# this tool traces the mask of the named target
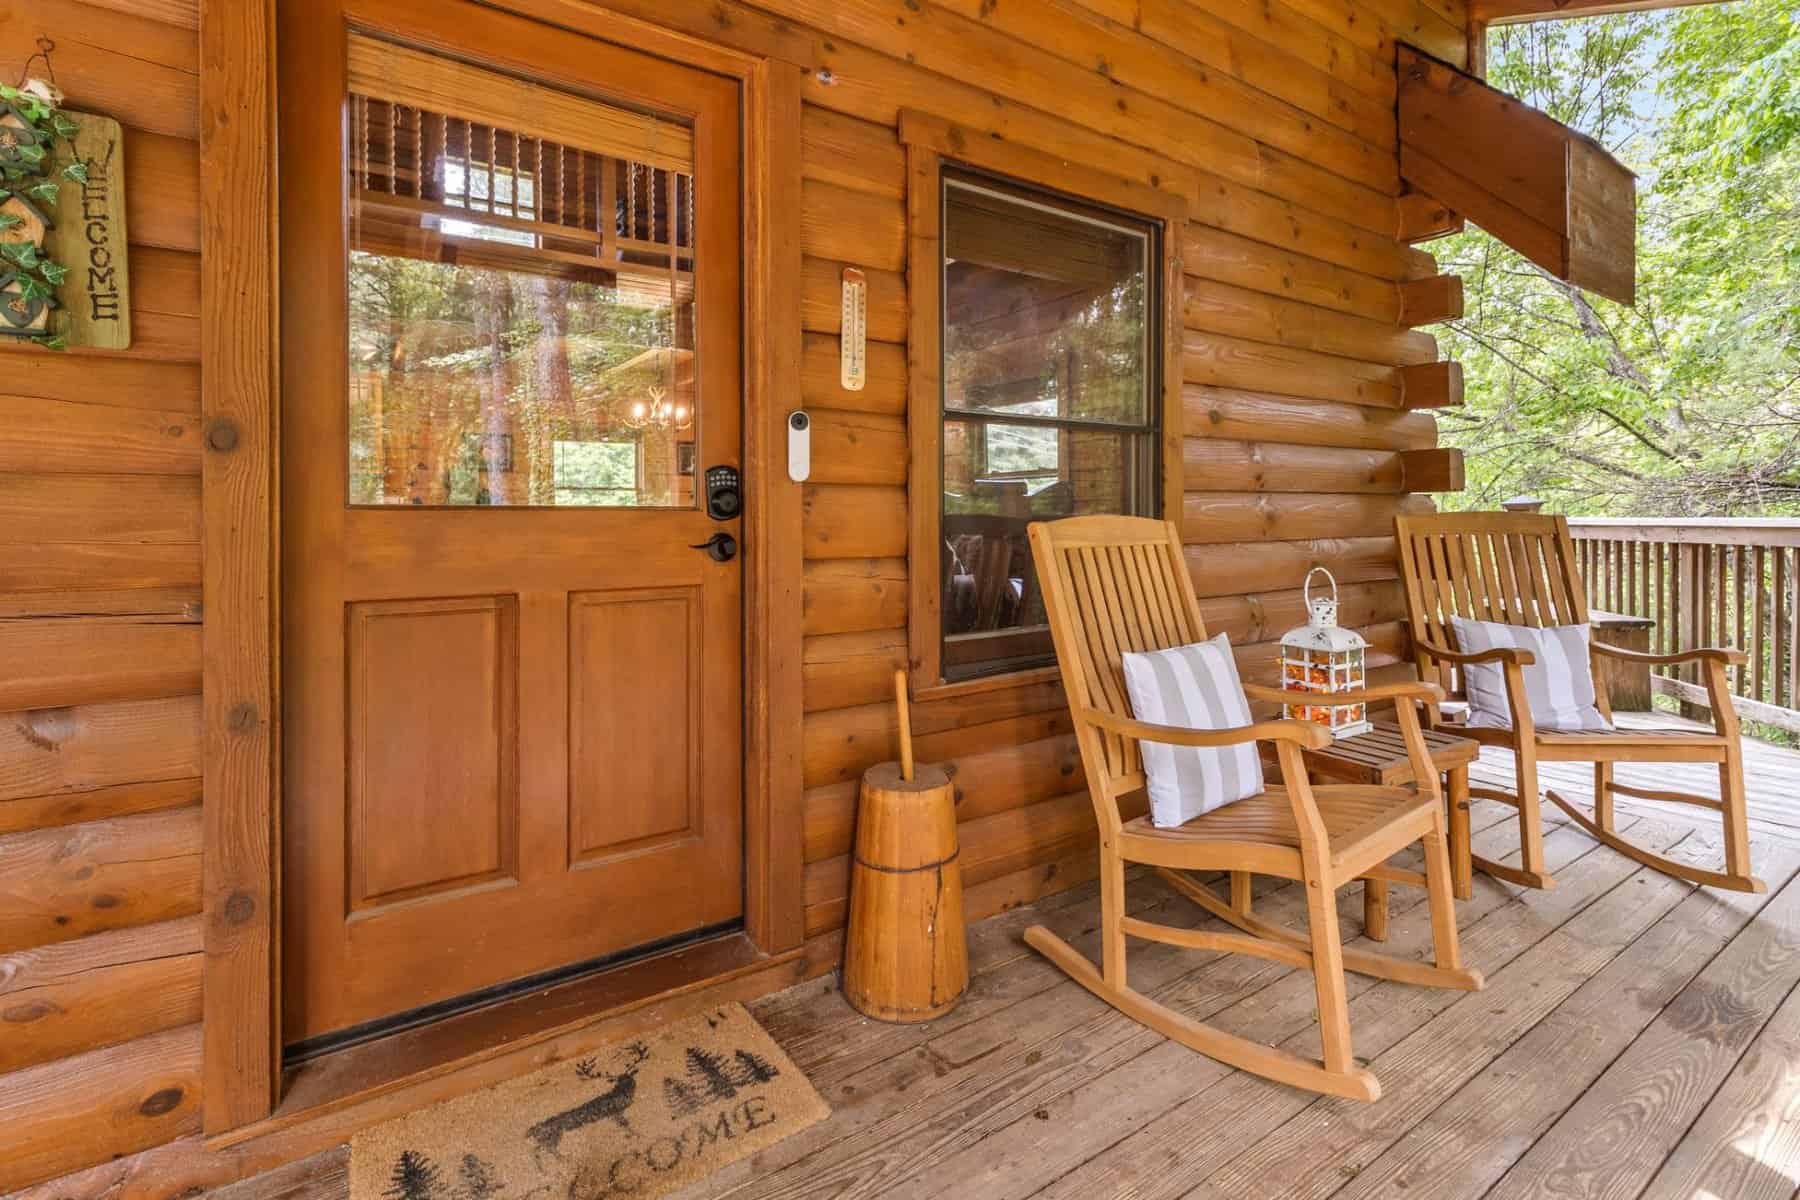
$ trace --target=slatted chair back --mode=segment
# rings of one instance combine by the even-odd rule
[[[1122,654],[1172,648],[1206,639],[1204,625],[1175,524],[1146,518],[1090,515],[1031,525],[1030,538],[1040,586],[1096,812],[1103,830],[1117,831],[1121,823],[1117,799],[1144,786],[1145,779],[1137,740],[1105,729],[1082,716],[1087,709],[1129,719],[1132,715],[1124,681]]]
[[[1535,627],[1588,623],[1588,609],[1566,517],[1539,514],[1482,512],[1397,516],[1396,532],[1409,613],[1409,624],[1421,679],[1437,682],[1453,695],[1450,666],[1436,663],[1415,648],[1421,640],[1458,650],[1451,624],[1452,617]]]

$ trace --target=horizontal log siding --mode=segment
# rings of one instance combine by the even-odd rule
[[[1435,340],[1403,325],[1399,284],[1435,273],[1431,259],[1393,236],[1393,39],[1461,57],[1460,0],[1296,0],[1246,6],[1239,0],[1051,0],[1027,7],[970,0],[775,0],[766,7],[822,31],[826,71],[808,85],[804,125],[804,400],[815,416],[814,468],[805,503],[804,647],[806,930],[827,965],[843,920],[858,781],[864,768],[897,754],[891,675],[907,662],[905,158],[894,129],[899,110],[911,107],[1189,198],[1191,220],[1180,234],[1185,276],[1182,411],[1165,414],[1183,432],[1183,527],[1210,631],[1231,636],[1246,675],[1272,680],[1279,635],[1304,620],[1300,584],[1312,565],[1328,565],[1341,580],[1345,619],[1369,633],[1377,675],[1399,673],[1404,604],[1394,554],[1392,516],[1430,506],[1405,492],[1401,453],[1437,445],[1433,416],[1404,410],[1397,369],[1437,358]],[[955,780],[972,917],[1091,878],[1093,822],[1059,685],[1042,684],[914,704],[919,756],[945,763]],[[838,387],[838,275],[857,266],[869,277],[868,386],[852,393]]]
[[[56,39],[55,73],[71,108],[113,116],[123,125],[134,333],[129,351],[52,354],[14,343],[0,345],[12,381],[0,397],[0,639],[9,666],[0,682],[0,1098],[0,1192],[191,1133],[200,1127],[200,545],[198,43],[191,12],[43,0],[0,15],[0,47],[22,62],[41,33]]]
[[[1431,258],[1396,239],[1395,40],[1460,63],[1464,54],[1464,0],[1055,0],[1024,6],[969,0],[757,0],[817,39],[819,69],[805,80],[801,400],[815,415],[815,472],[804,499],[806,922],[812,961],[829,966],[841,923],[857,782],[867,765],[895,756],[896,718],[884,684],[905,651],[907,610],[905,167],[895,128],[908,107],[1187,198],[1182,411],[1165,414],[1182,429],[1188,558],[1212,629],[1232,636],[1247,674],[1268,676],[1275,636],[1300,618],[1299,584],[1310,565],[1330,565],[1344,586],[1345,612],[1370,632],[1378,665],[1398,655],[1400,602],[1388,519],[1421,503],[1403,496],[1398,454],[1436,445],[1432,417],[1404,410],[1397,370],[1433,356],[1430,338],[1401,327],[1398,284],[1433,274]],[[0,1002],[41,1015],[0,1043],[0,1115],[20,1149],[0,1165],[0,1191],[193,1132],[198,1120],[198,891],[189,869],[198,789],[199,437],[196,5],[190,1],[44,0],[3,20],[13,61],[23,61],[40,31],[59,37],[56,71],[73,104],[125,123],[137,345],[125,355],[2,348],[18,381],[0,400],[13,434],[0,450],[0,612],[32,666],[10,682],[18,709],[0,716],[0,862],[62,881],[1,905]],[[1059,684],[1039,683],[916,706],[919,755],[950,764],[957,783],[972,918],[1093,877],[1092,821]],[[839,272],[857,265],[869,279],[867,386],[854,394],[838,387]],[[60,847],[99,867],[91,884],[54,874]]]

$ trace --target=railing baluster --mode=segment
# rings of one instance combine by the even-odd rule
[[[1633,542],[1621,540],[1619,544],[1619,575],[1615,591],[1616,600],[1615,609],[1622,613],[1629,613],[1632,605],[1631,586],[1630,582],[1635,546]]]
[[[1709,604],[1707,566],[1710,559],[1710,546],[1699,545],[1692,548],[1690,554],[1690,567],[1693,583],[1689,596],[1690,632],[1686,647],[1703,646],[1706,642],[1707,615]],[[1691,663],[1686,672],[1689,683],[1699,684],[1701,677],[1697,665]]]
[[[1659,653],[1667,653],[1668,625],[1668,610],[1664,546],[1660,543],[1651,543],[1652,548],[1655,553],[1655,607],[1652,615],[1656,622],[1653,639]]]
[[[1766,671],[1764,653],[1766,645],[1766,609],[1764,599],[1764,582],[1766,578],[1766,548],[1760,545],[1755,547],[1752,581],[1753,629],[1752,648],[1750,652],[1752,675],[1752,698],[1760,701],[1765,693]]]
[[[1747,548],[1740,544],[1734,548],[1733,581],[1734,592],[1735,634],[1732,645],[1739,648],[1744,648],[1746,627],[1745,596]],[[1747,673],[1744,667],[1732,667],[1733,692],[1740,695],[1746,694]]]
[[[1626,577],[1623,594],[1624,600],[1621,610],[1635,616],[1637,565],[1639,545],[1635,542],[1626,542]]]
[[[1724,545],[1712,546],[1713,603],[1712,622],[1708,644],[1715,646],[1724,644],[1726,624],[1726,564],[1727,550]]]
[[[1649,648],[1662,654],[1709,646],[1732,646],[1745,651],[1746,663],[1727,672],[1730,691],[1744,703],[1744,716],[1800,732],[1800,519],[1571,519],[1576,565],[1582,571],[1590,608],[1649,618]],[[1704,709],[1707,699],[1699,693],[1706,676],[1697,663],[1653,667],[1653,675],[1680,685],[1659,684],[1691,713]]]
[[[1789,579],[1787,567],[1788,552],[1780,547],[1774,547],[1772,643],[1771,648],[1771,680],[1770,703],[1782,704],[1786,690],[1783,686],[1787,658],[1789,605],[1788,600],[1788,587]]]
[[[1789,603],[1790,608],[1789,645],[1789,695],[1787,705],[1790,709],[1800,710],[1800,546],[1789,551],[1793,561],[1789,577],[1794,591]]]

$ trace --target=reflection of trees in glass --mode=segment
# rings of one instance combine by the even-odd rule
[[[603,286],[542,275],[357,252],[349,260],[350,333],[350,499],[352,503],[481,504],[633,503],[637,500],[590,498],[585,486],[560,488],[554,447],[557,442],[630,442],[642,440],[622,420],[623,413],[651,381],[668,388],[675,361],[669,353],[645,355],[671,346],[675,333],[671,307]],[[667,496],[648,496],[646,503],[668,502]]]
[[[1056,474],[1060,464],[1058,430],[1049,427],[995,424],[986,426],[986,468],[989,475]]]
[[[970,321],[949,309],[944,336],[946,380],[952,408],[1016,416],[1067,417],[1137,426],[1148,423],[1147,301],[1145,272],[1138,266],[1106,286],[1044,280],[1008,273],[987,286],[1010,293],[999,318]],[[945,424],[945,511],[951,513],[996,513],[1005,503],[999,493],[974,486],[975,478],[1025,477],[1033,515],[1056,516],[1072,511],[1130,511],[1121,494],[1131,439],[1105,434],[1074,438],[1053,427],[998,422],[951,422]],[[1035,498],[1044,485],[1082,475],[1079,492],[1048,497],[1048,509]],[[1121,235],[1140,265],[1144,252],[1141,241]]]
[[[1016,274],[996,286],[1019,292],[1021,307],[1008,311],[1003,319],[959,321],[953,308],[945,330],[946,378],[961,385],[962,397],[955,407],[1035,415],[1078,415],[1086,419],[1133,424],[1143,423],[1146,398],[1145,275],[1136,269],[1104,289],[1063,282],[1048,296],[1045,282]]]
[[[554,480],[558,504],[578,504],[621,506],[633,503],[638,485],[638,445],[634,442],[584,442],[558,441],[554,444]]]

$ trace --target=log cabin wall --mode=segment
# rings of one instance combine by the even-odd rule
[[[0,345],[8,381],[0,393],[0,843],[0,1191],[198,1129],[201,1040],[200,547],[198,41],[194,4],[35,0],[7,5],[0,16],[0,52],[11,82],[41,34],[55,40],[52,65],[71,109],[115,117],[124,128],[133,336],[129,351],[52,353],[27,345]]]
[[[1328,566],[1342,585],[1343,619],[1369,635],[1375,674],[1408,672],[1399,662],[1405,609],[1391,533],[1394,515],[1431,507],[1406,484],[1442,467],[1433,416],[1406,407],[1407,382],[1420,405],[1442,376],[1434,342],[1404,322],[1402,285],[1436,276],[1434,260],[1398,239],[1395,41],[1464,62],[1466,14],[1462,0],[1040,0],[1030,3],[984,0],[769,0],[761,5],[820,32],[824,70],[806,83],[803,129],[804,403],[814,416],[813,471],[804,502],[805,918],[815,970],[833,966],[844,922],[857,782],[865,767],[898,754],[891,674],[908,660],[906,155],[896,131],[907,108],[1188,197],[1190,219],[1180,238],[1185,275],[1182,410],[1163,414],[1183,432],[1182,525],[1210,633],[1230,635],[1246,676],[1275,682],[1276,638],[1305,619],[1299,586],[1312,565]],[[914,704],[919,757],[947,761],[956,781],[971,920],[1093,877],[1093,817],[1059,684],[1044,682]],[[838,386],[839,277],[843,266],[862,268],[869,282],[867,387],[854,393]]]
[[[1330,566],[1344,587],[1345,620],[1368,631],[1384,671],[1398,670],[1403,611],[1391,518],[1430,505],[1407,491],[1410,465],[1428,469],[1437,429],[1429,412],[1408,410],[1407,367],[1436,359],[1435,344],[1403,325],[1402,284],[1433,275],[1433,261],[1396,238],[1395,40],[1458,63],[1466,57],[1464,0],[766,0],[755,6],[817,34],[823,68],[804,81],[803,404],[815,415],[814,473],[804,492],[805,928],[816,969],[833,966],[843,920],[856,781],[868,764],[897,755],[890,675],[907,659],[907,319],[905,158],[896,125],[906,107],[1187,196],[1182,407],[1163,416],[1183,430],[1183,527],[1211,631],[1229,633],[1251,677],[1271,677],[1275,637],[1302,619],[1299,585],[1310,565]],[[20,64],[40,33],[56,38],[55,69],[72,108],[115,116],[125,126],[135,346],[123,354],[0,347],[15,380],[0,396],[0,601],[6,659],[0,681],[0,959],[0,1192],[197,1131],[200,1071],[200,491],[196,0],[18,0],[0,18],[0,58]],[[1092,817],[1058,685],[1044,681],[918,705],[919,754],[955,767],[972,920],[1092,876]],[[838,273],[853,264],[869,277],[868,387],[854,394],[837,386]],[[670,0],[689,16],[727,11],[724,0]]]

